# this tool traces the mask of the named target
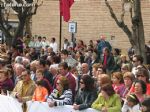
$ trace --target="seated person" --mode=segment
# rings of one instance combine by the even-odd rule
[[[143,112],[150,112],[150,98],[146,98],[142,103],[141,110]]]
[[[139,112],[140,110],[140,101],[138,99],[135,94],[131,94],[127,96],[126,101],[125,101],[121,111],[124,112]]]
[[[73,97],[71,89],[69,89],[69,82],[67,78],[63,76],[60,76],[57,81],[56,84],[56,90],[55,88],[49,96],[47,100],[48,103],[50,107],[59,106],[68,105],[72,105],[72,99]]]
[[[75,99],[75,101],[73,107],[75,110],[80,110],[88,108],[90,108],[92,104],[97,97],[97,92],[95,87],[94,86],[94,79],[90,77],[92,76],[87,75],[83,75],[80,80],[80,88]]]
[[[113,84],[112,85],[116,93],[120,95],[121,96],[122,96],[125,89],[125,86],[123,80],[123,76],[121,72],[114,72],[112,75],[112,82]]]
[[[9,78],[9,75],[8,70],[0,70],[0,93],[4,95],[8,92],[6,91],[12,91],[14,87],[13,81]]]
[[[26,112],[27,106],[26,107],[26,102],[31,100],[35,89],[35,85],[34,81],[31,80],[30,75],[30,71],[28,70],[24,70],[21,75],[20,77],[23,79],[17,83],[12,93],[12,96],[16,98],[17,98],[18,101],[24,104],[22,106],[23,108],[23,112]]]
[[[37,81],[36,84],[36,88],[33,95],[32,100],[34,101],[38,101],[45,102],[47,97],[48,97],[48,91],[44,86],[42,79],[41,81]]]
[[[121,101],[119,95],[115,93],[115,92],[111,84],[105,84],[107,85],[103,85],[101,89],[101,91],[98,97],[94,102],[92,105],[92,108],[99,110],[102,112],[120,112],[121,110]]]
[[[48,91],[48,95],[50,95],[50,93],[51,93],[53,89],[51,85],[47,79],[45,78],[44,77],[43,70],[39,69],[37,70],[36,71],[36,81],[42,81],[43,85],[42,83],[43,87],[45,87]]]

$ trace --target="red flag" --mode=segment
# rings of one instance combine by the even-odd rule
[[[63,16],[64,20],[64,21],[68,22],[70,18],[70,9],[72,5],[74,2],[74,0],[60,0],[60,15]]]

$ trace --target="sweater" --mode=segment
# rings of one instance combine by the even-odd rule
[[[113,96],[110,96],[108,100],[107,100],[103,97],[101,93],[100,93],[98,97],[94,102],[92,105],[92,108],[99,110],[103,109],[102,108],[102,107],[106,107],[108,111],[109,112],[120,112],[121,110],[121,101],[119,95],[115,94],[111,95]]]

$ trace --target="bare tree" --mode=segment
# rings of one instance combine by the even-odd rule
[[[14,43],[15,41],[18,37],[23,37],[23,33],[25,25],[26,24],[31,20],[28,19],[31,19],[34,14],[35,16],[38,7],[41,5],[42,5],[43,1],[35,0],[37,1],[29,0],[1,0],[0,3],[0,29],[4,34],[6,38],[6,41],[7,45],[11,45],[12,43],[12,39]],[[18,25],[15,31],[13,33],[9,30],[13,27],[9,24],[9,19],[8,19],[10,15],[10,10],[11,10],[16,13],[16,16],[18,20]]]
[[[119,28],[121,28],[125,33],[127,35],[130,42],[132,46],[135,50],[135,53],[138,54],[142,55],[144,57],[144,61],[146,64],[146,59],[145,46],[145,42],[144,29],[142,17],[141,10],[141,0],[122,0],[122,8],[121,21],[119,21],[119,20],[116,16],[116,15],[113,10],[111,6],[107,0],[105,0],[105,3],[108,8],[112,18],[114,19]],[[124,15],[125,11],[124,6],[125,3],[131,3],[131,8],[129,9],[130,11],[132,27],[131,29],[131,31],[125,23],[124,20]]]

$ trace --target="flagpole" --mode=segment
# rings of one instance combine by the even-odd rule
[[[59,38],[59,49],[61,52],[61,45],[62,33],[62,17],[60,13],[60,25]]]

